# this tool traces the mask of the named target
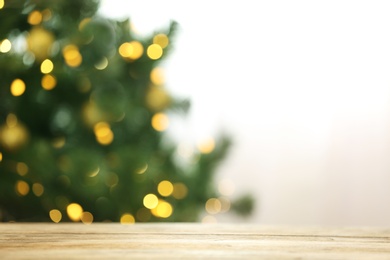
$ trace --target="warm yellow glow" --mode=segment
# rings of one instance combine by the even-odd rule
[[[25,92],[26,86],[23,80],[19,79],[15,79],[11,84],[10,89],[12,95],[15,96],[19,96],[23,94]]]
[[[108,145],[113,142],[114,137],[113,133],[110,128],[110,126],[108,123],[104,122],[100,122],[94,125],[94,131],[96,139],[100,144],[104,145]]]
[[[144,197],[143,202],[144,206],[149,209],[152,209],[156,207],[158,203],[158,199],[156,195],[152,194],[148,194]]]
[[[87,224],[91,224],[93,221],[93,215],[89,212],[83,212],[81,216],[81,219],[82,223]]]
[[[165,48],[169,43],[169,39],[167,35],[160,33],[162,34],[158,34],[154,36],[153,41],[154,44],[158,44],[161,48]]]
[[[62,214],[59,210],[55,209],[51,209],[53,210],[50,210],[49,214],[50,218],[53,222],[58,223],[60,222],[62,218]]]
[[[34,194],[38,197],[40,197],[44,192],[44,188],[42,184],[38,183],[34,183],[32,186],[32,190]]]
[[[51,72],[53,70],[54,66],[53,62],[51,60],[47,59],[45,59],[41,64],[41,68],[40,66],[41,71],[43,74],[47,74]]]
[[[182,183],[178,182],[180,183],[177,183],[173,184],[173,191],[172,196],[177,199],[182,199],[186,197],[188,193],[188,189],[186,185]]]
[[[118,50],[120,55],[123,57],[127,58],[131,56],[133,52],[133,46],[128,42],[124,42],[126,43],[121,44]]]
[[[168,116],[163,113],[156,113],[152,118],[151,123],[153,128],[158,131],[163,131],[167,129],[169,125],[169,121]]]
[[[132,214],[128,213],[126,213],[122,215],[120,219],[120,223],[123,224],[133,224],[135,223],[135,219]]]
[[[33,53],[37,61],[42,61],[47,58],[48,58],[55,40],[55,35],[51,32],[39,26],[33,26],[29,33],[27,37],[27,41],[28,49],[31,53]]]
[[[119,54],[124,58],[128,59],[133,60],[139,59],[142,55],[144,51],[143,45],[140,42],[136,41],[132,41],[130,42],[126,42],[121,45],[118,50]]]
[[[0,151],[0,162],[1,162],[3,158],[3,155]]]
[[[210,214],[216,214],[220,212],[222,208],[221,202],[216,198],[211,198],[206,202],[205,207],[206,211]]]
[[[2,146],[11,150],[15,150],[18,149],[25,144],[29,139],[29,133],[27,129],[22,123],[18,122],[18,120],[14,114],[11,113],[7,115],[6,121],[6,125],[0,126],[0,133],[1,137],[0,139],[0,143]]]
[[[15,186],[16,191],[19,195],[24,196],[28,194],[30,189],[30,188],[27,182],[23,181],[17,181],[16,185]]]
[[[214,150],[215,146],[215,142],[213,138],[209,137],[210,138],[206,138],[198,142],[197,147],[200,152],[206,154],[210,153]]]
[[[169,202],[162,200],[158,200],[158,204],[155,208],[151,209],[152,214],[157,217],[163,218],[167,218],[171,216],[173,212],[173,208]]]
[[[5,53],[9,52],[10,51],[12,47],[12,43],[7,39],[6,39],[2,41],[0,45],[0,52]]]
[[[158,85],[162,85],[164,82],[165,81],[163,69],[159,67],[157,67],[153,69],[150,74],[150,79],[153,84]]]
[[[103,59],[97,63],[95,64],[95,68],[99,70],[104,70],[108,65],[108,59],[104,57],[103,58]]]
[[[40,12],[36,10],[34,11],[32,11],[28,16],[27,20],[29,24],[34,25],[39,25],[37,24],[41,23],[43,17],[42,16],[41,12]]]
[[[157,188],[160,195],[164,196],[165,197],[170,196],[173,192],[173,184],[170,182],[166,180],[164,180],[159,183]]]
[[[84,18],[79,24],[78,28],[80,31],[84,29],[83,28],[91,21],[91,18]]]
[[[150,59],[155,60],[159,59],[162,55],[163,54],[163,50],[161,46],[157,44],[151,44],[147,49],[147,54]]]
[[[29,169],[27,165],[26,164],[22,162],[18,162],[16,165],[16,170],[19,175],[23,176],[27,174]]]
[[[47,90],[51,90],[56,87],[57,82],[56,78],[54,76],[47,74],[42,77],[41,84],[43,89]]]
[[[76,221],[75,222],[80,220],[83,212],[83,208],[78,204],[76,203],[72,203],[68,205],[66,209],[68,216],[72,221]]]
[[[1,10],[4,6],[4,0],[0,0],[0,8]]]
[[[144,174],[148,168],[148,164],[144,163],[146,164],[142,167],[136,169],[135,172],[138,174]]]
[[[82,57],[77,46],[72,44],[64,47],[62,51],[65,62],[68,66],[73,67],[78,67],[82,62]]]

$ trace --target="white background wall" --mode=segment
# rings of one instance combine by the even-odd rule
[[[172,129],[179,140],[194,140],[209,135],[217,135],[222,128],[233,134],[235,143],[229,157],[219,168],[218,179],[228,178],[236,184],[235,196],[248,191],[256,195],[257,202],[255,214],[246,221],[267,224],[328,225],[359,225],[390,226],[390,0],[329,0],[325,1],[301,0],[244,1],[228,0],[168,1],[103,0],[101,10],[104,15],[117,18],[129,16],[137,30],[147,33],[166,26],[171,18],[180,24],[180,32],[174,40],[175,49],[165,64],[167,86],[175,96],[189,97],[193,103],[188,119],[173,124]],[[233,216],[221,216],[220,221],[244,221]]]

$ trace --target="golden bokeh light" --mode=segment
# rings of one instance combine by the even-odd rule
[[[27,174],[29,169],[27,165],[28,164],[26,164],[22,162],[18,162],[16,165],[16,172],[21,176],[23,176]]]
[[[114,138],[114,135],[112,131],[111,130],[110,125],[106,122],[100,122],[96,124],[95,123],[94,130],[95,136],[97,141],[101,144],[103,145],[107,145],[111,144]]]
[[[68,205],[66,209],[67,213],[67,214],[70,219],[71,220],[76,222],[80,220],[83,212],[83,208],[77,203],[72,203]]]
[[[143,204],[146,208],[151,209],[155,208],[158,204],[158,199],[156,195],[152,194],[147,194],[143,199]]]
[[[56,38],[54,34],[50,31],[47,30],[40,26],[33,26],[29,33],[27,37],[27,41],[28,49],[35,57],[37,61],[42,61],[47,58],[48,58],[51,52],[53,44]]]
[[[132,41],[130,42],[126,42],[120,45],[119,49],[118,50],[119,53],[123,58],[131,60],[135,60],[139,59],[142,55],[144,51],[143,45],[140,42],[136,41]]]
[[[61,221],[62,217],[62,213],[57,209],[54,209],[50,210],[49,214],[50,218],[53,222],[58,223]]]
[[[0,44],[0,52],[5,53],[9,52],[10,51],[12,47],[12,42],[11,44],[10,40],[7,39],[3,40]]]
[[[35,196],[36,195],[38,197],[40,197],[44,192],[44,188],[42,184],[38,183],[34,183],[32,186],[32,190]]]
[[[203,139],[198,142],[197,145],[198,150],[202,153],[205,154],[211,153],[215,148],[215,142],[213,138],[209,137],[204,139]]]
[[[163,54],[163,50],[161,46],[157,44],[151,44],[147,49],[147,55],[150,59],[155,60],[160,59]]]
[[[169,43],[169,39],[167,35],[161,33],[156,35],[153,38],[153,42],[154,44],[158,44],[161,48],[163,48],[167,47]]]
[[[164,196],[165,197],[170,196],[173,192],[173,185],[170,181],[166,180],[164,180],[159,183],[157,188],[160,195]]]
[[[129,213],[126,213],[122,214],[122,215],[120,219],[120,223],[123,224],[133,224],[135,223],[135,219],[133,215]]]
[[[4,6],[4,0],[0,0],[0,8],[1,10]]]
[[[3,157],[3,155],[1,151],[0,153],[0,163],[2,161]]]
[[[162,68],[158,67],[157,67],[153,69],[152,70],[150,74],[150,79],[153,84],[157,85],[161,85],[163,84],[165,80],[164,76],[164,72]]]
[[[41,84],[42,88],[46,90],[50,90],[54,89],[57,83],[57,81],[55,77],[49,74],[47,74],[42,77]]]
[[[93,217],[92,213],[86,211],[82,213],[81,216],[81,220],[83,224],[90,224],[92,223],[94,218]]]
[[[30,188],[27,182],[23,181],[17,181],[15,187],[15,189],[18,195],[23,196],[27,195],[29,192]]]
[[[0,144],[5,148],[14,151],[18,149],[27,143],[29,139],[29,133],[27,129],[24,125],[25,124],[20,123],[17,118],[14,114],[10,113],[7,117],[6,120],[6,124],[1,126],[0,127]]]
[[[186,197],[188,193],[188,189],[186,185],[182,183],[178,182],[173,184],[173,191],[172,196],[177,199],[182,199]]]
[[[68,66],[73,67],[77,67],[81,65],[82,61],[82,57],[77,46],[72,44],[65,46],[62,51],[65,62]]]
[[[167,218],[171,216],[173,212],[173,208],[171,204],[166,201],[159,199],[157,205],[155,208],[151,209],[152,214],[157,217],[162,218]]]
[[[210,214],[216,214],[220,212],[222,208],[222,205],[220,201],[216,198],[212,198],[208,199],[205,205],[205,207],[206,211]]]
[[[35,10],[31,12],[28,16],[27,20],[29,24],[33,25],[37,25],[41,23],[43,18],[42,13],[36,10]]]
[[[163,113],[155,113],[157,114],[153,115],[151,122],[153,128],[157,131],[163,131],[167,129],[169,125],[169,119],[167,115]]]
[[[48,74],[48,73],[52,72],[53,68],[54,70],[54,65],[52,61],[48,59],[45,59],[41,64],[40,68],[42,73],[44,74]]]
[[[11,84],[10,89],[12,95],[15,96],[20,96],[25,92],[26,88],[26,86],[23,80],[19,79],[15,79]]]

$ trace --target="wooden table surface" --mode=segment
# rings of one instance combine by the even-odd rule
[[[132,259],[328,259],[370,259],[390,259],[390,228],[334,228],[265,226],[248,224],[211,224],[189,223],[154,223],[127,225],[123,225],[116,223],[95,223],[88,225],[77,223],[1,223],[0,228],[0,259]]]

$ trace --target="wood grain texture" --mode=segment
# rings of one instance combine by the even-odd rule
[[[328,259],[367,259],[371,260],[380,259],[390,259],[390,229],[365,227],[353,228],[290,227],[275,227],[246,224],[211,224],[189,223],[155,223],[127,225],[123,225],[116,223],[95,223],[88,225],[77,223],[2,223],[0,227],[0,259]]]

